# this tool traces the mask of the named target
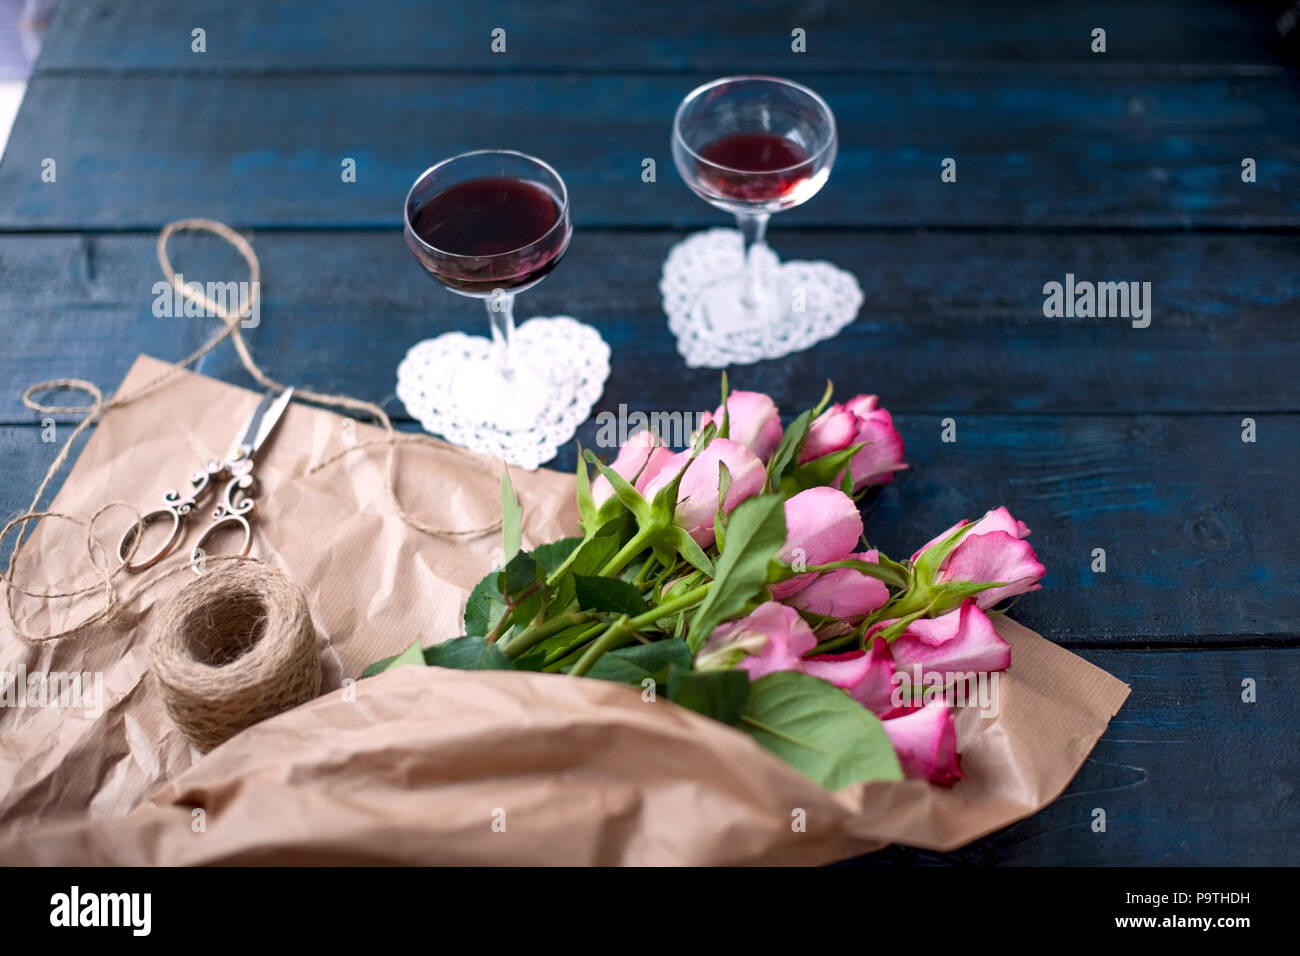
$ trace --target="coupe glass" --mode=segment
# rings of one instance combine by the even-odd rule
[[[765,244],[765,231],[771,214],[807,202],[826,182],[837,151],[836,123],[829,107],[820,96],[803,85],[781,78],[765,76],[741,76],[718,79],[697,88],[684,98],[675,115],[672,138],[673,159],[683,179],[695,193],[713,205],[734,214],[744,242],[743,265],[734,274],[722,276],[699,291],[716,328],[754,329],[780,321],[790,315],[791,297],[781,284],[779,262]]]
[[[420,175],[409,190],[404,206],[404,231],[407,244],[425,270],[451,292],[485,301],[492,340],[492,348],[466,349],[447,383],[448,407],[438,409],[448,434],[471,435],[480,432],[513,433],[546,428],[549,418],[558,418],[564,404],[563,385],[540,364],[519,361],[515,345],[514,299],[517,294],[537,284],[556,266],[568,247],[572,232],[567,189],[559,174],[545,162],[514,150],[481,150],[454,156],[433,166]]]

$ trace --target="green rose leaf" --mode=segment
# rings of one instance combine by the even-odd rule
[[[928,548],[919,555],[914,565],[918,579],[924,581],[932,580],[944,560],[960,541],[971,529],[975,523],[969,523],[954,530],[950,535]]]
[[[520,552],[522,536],[522,509],[513,489],[509,476],[508,467],[503,465],[501,493],[504,560],[507,564]]]
[[[584,453],[587,462],[595,466],[599,472],[611,485],[618,500],[636,517],[639,526],[644,527],[648,525],[650,520],[650,505],[626,479],[598,459],[589,448]]]
[[[589,474],[581,445],[578,445],[576,471],[575,470],[577,502],[580,516],[580,525],[584,533],[590,533],[594,528],[598,520],[597,513],[597,508],[591,495]]]
[[[512,601],[517,599],[525,590],[539,580],[540,571],[536,562],[529,552],[519,552],[508,562],[498,578],[498,583],[501,593]]]
[[[611,612],[635,617],[650,610],[639,590],[621,579],[575,574],[573,578],[578,603],[584,611]]]
[[[743,714],[750,689],[749,677],[744,671],[734,670],[696,671],[689,669],[689,653],[685,664],[674,663],[668,674],[667,696],[675,703],[731,725],[737,724]]]
[[[696,569],[708,575],[714,574],[714,566],[706,554],[684,529],[674,525],[664,530],[662,534],[671,547]],[[665,562],[656,549],[655,553],[662,563],[671,564],[672,560]]]
[[[787,671],[770,674],[753,683],[740,725],[758,743],[825,788],[834,791],[858,782],[878,780],[901,780],[903,776],[894,749],[879,720],[845,692],[822,680],[799,672]]]
[[[638,645],[617,649],[604,654],[585,676],[589,677],[639,685],[648,677],[659,683],[670,679],[671,669],[689,666],[691,654],[684,641],[676,639],[667,639],[643,645]]]
[[[465,631],[470,634],[491,634],[506,610],[506,606],[502,600],[498,584],[499,572],[491,571],[480,580],[468,597],[464,615]]]
[[[496,670],[513,669],[513,665],[508,657],[497,644],[487,642],[485,638],[480,636],[464,636],[432,646],[424,650],[424,661],[430,666],[469,670]]]
[[[715,541],[720,552],[725,550],[725,533],[727,518],[725,507],[731,480],[730,471],[724,462],[719,461],[718,503],[715,509],[714,522]]]
[[[722,420],[718,427],[717,437],[725,439],[729,439],[729,432],[730,422],[728,401],[729,395],[729,381],[725,369],[721,374],[721,382],[720,386],[721,394],[721,407],[723,411],[723,415]]]
[[[619,538],[615,535],[606,536],[602,535],[588,540],[579,547],[568,560],[568,566],[555,582],[555,596],[552,606],[558,610],[566,609],[576,598],[575,577],[579,575],[593,575],[619,550]]]
[[[361,674],[362,678],[369,677],[385,671],[407,666],[425,666],[426,662],[418,637],[411,645],[398,655],[387,657],[368,666]]]
[[[531,553],[535,561],[548,576],[563,567],[577,549],[584,543],[584,539],[580,537],[569,537],[538,546]]]
[[[781,440],[769,461],[767,472],[769,488],[776,489],[780,487],[787,471],[794,463],[807,438],[812,419],[812,410],[806,410],[796,417],[785,430]]]
[[[812,422],[824,409],[832,395],[832,386],[829,381],[820,402],[812,409],[807,410],[797,416],[785,430],[781,440],[769,461],[767,472],[768,486],[771,490],[779,489],[788,470],[793,467],[807,439]]]
[[[863,442],[821,457],[787,471],[782,481],[783,490],[796,492],[815,487],[828,486],[835,487],[840,474],[846,471],[852,460],[868,443]],[[851,492],[852,482],[850,477],[849,488]]]
[[[514,658],[513,664],[516,669],[537,671],[565,657],[581,644],[590,639],[589,633],[591,626],[587,621],[571,626],[542,640]]]
[[[743,501],[730,515],[727,526],[727,547],[718,560],[715,576],[708,593],[690,624],[690,642],[692,649],[697,651],[720,622],[741,612],[747,603],[762,591],[766,583],[770,563],[785,541],[786,530],[783,498],[777,494],[765,494]]]

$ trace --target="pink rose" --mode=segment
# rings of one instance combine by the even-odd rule
[[[686,468],[678,489],[674,523],[685,530],[700,547],[707,547],[715,543],[714,518],[718,505],[720,464],[725,464],[731,474],[724,510],[728,514],[743,501],[760,493],[766,481],[765,467],[755,454],[742,444],[726,439],[714,438],[695,460],[691,462],[689,450],[678,453],[664,462],[642,493],[647,500],[652,500],[658,491],[670,483],[682,469]]]
[[[786,543],[778,554],[778,559],[787,564],[817,565],[845,559],[853,553],[859,543],[863,530],[861,517],[854,501],[838,489],[822,486],[805,490],[787,499],[784,504],[787,530]],[[788,598],[813,582],[818,577],[814,571],[771,585],[772,596],[779,600]]]
[[[964,777],[960,767],[955,727],[952,712],[941,698],[919,708],[910,710],[881,722],[893,746],[906,777],[925,779],[944,786],[950,786]]]
[[[1003,506],[989,511],[968,531],[967,535],[989,533],[995,531],[1004,531],[1018,538],[1027,538],[1031,532],[1028,526],[1013,517],[1006,508]],[[912,557],[913,564],[922,553],[947,538],[954,532],[972,523],[964,518],[932,539],[915,552]]]
[[[789,599],[792,606],[814,614],[848,620],[859,620],[887,603],[890,597],[888,589],[882,581],[850,568],[844,568],[823,573]],[[879,563],[878,551],[873,550],[848,556],[870,563]]]
[[[895,668],[889,643],[885,641],[874,641],[867,652],[857,651],[833,655],[819,655],[803,662],[803,672],[827,681],[847,692],[875,715],[883,716],[896,711],[892,699],[894,688],[893,677]]]
[[[875,395],[859,395],[845,403],[831,406],[812,423],[808,436],[798,458],[798,464],[803,464],[861,443],[867,443],[852,459],[850,466],[855,492],[869,485],[891,482],[893,473],[907,467],[903,462],[904,444],[901,436],[894,427],[890,413],[880,406]]]
[[[768,395],[756,392],[736,391],[728,395],[726,406],[729,418],[729,438],[747,447],[766,463],[781,440],[783,431],[777,407]],[[701,429],[711,422],[721,428],[723,420],[723,406],[719,405],[713,413],[704,413],[701,419]]]
[[[958,608],[934,618],[922,618],[911,623],[902,634],[890,643],[895,664],[901,670],[906,671],[919,664],[923,672],[959,673],[1000,671],[1010,666],[1011,648],[997,633],[992,623],[973,598],[967,600]],[[871,634],[895,622],[883,621],[871,628]],[[876,644],[886,643],[877,639]]]
[[[935,585],[953,581],[976,582],[1002,582],[1004,586],[983,591],[974,597],[980,608],[988,608],[1008,597],[1041,589],[1040,580],[1045,573],[1045,567],[1040,563],[1034,550],[1024,539],[1030,534],[1030,529],[1012,516],[1004,506],[990,511],[967,530],[954,548],[944,559],[934,577]],[[959,529],[971,524],[962,520],[913,554],[913,564],[926,551]]]
[[[674,453],[663,446],[657,436],[649,430],[642,430],[633,434],[621,448],[610,468],[633,485],[636,490],[643,493],[645,488],[669,460],[673,458]],[[590,489],[593,502],[598,507],[615,494],[613,487],[603,475],[598,474],[591,483]]]
[[[720,625],[709,637],[696,661],[696,667],[702,669],[734,666],[746,671],[751,681],[778,671],[801,671],[803,667],[802,655],[816,646],[816,638],[811,629],[795,610],[775,602],[765,602],[744,618]]]

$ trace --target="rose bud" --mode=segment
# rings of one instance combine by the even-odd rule
[[[644,489],[674,455],[670,449],[663,447],[658,437],[652,431],[643,429],[634,433],[620,449],[614,461],[610,466],[612,470],[627,480],[638,491],[644,493]],[[590,489],[593,502],[598,508],[614,494],[614,488],[604,476],[598,474],[591,483]]]
[[[883,640],[875,640],[866,652],[858,651],[833,655],[819,655],[804,661],[803,668],[805,673],[826,680],[847,692],[876,716],[885,716],[897,710],[893,701],[895,667],[889,643]]]
[[[809,626],[794,609],[775,602],[765,602],[744,618],[719,625],[709,637],[695,662],[697,670],[736,667],[746,671],[752,682],[772,672],[804,669],[802,655],[816,646],[816,638]]]
[[[787,499],[784,504],[787,531],[786,543],[778,554],[779,561],[796,567],[823,564],[848,558],[858,546],[863,530],[861,517],[853,500],[835,488],[822,486],[805,490]],[[797,593],[817,579],[816,573],[810,572],[770,585],[773,598],[783,600]]]
[[[842,568],[823,573],[788,600],[791,605],[801,610],[818,615],[848,620],[859,620],[887,603],[891,594],[883,582],[851,568]],[[873,550],[848,556],[868,563],[879,563],[878,551]]]
[[[882,726],[889,737],[906,777],[925,779],[944,786],[950,786],[964,777],[960,767],[955,727],[952,712],[941,698],[919,708],[908,710],[900,715],[882,721]]]
[[[678,489],[674,523],[685,530],[700,547],[709,547],[715,540],[714,519],[718,505],[720,464],[725,464],[731,476],[724,509],[728,514],[743,501],[760,493],[766,480],[766,471],[762,462],[747,447],[731,440],[714,438],[695,460],[691,462],[689,450],[678,453],[666,461],[641,494],[648,500],[653,500],[658,491],[670,483],[682,469],[686,468]]]
[[[769,459],[781,440],[783,431],[777,407],[769,396],[760,392],[735,391],[728,395],[726,403],[729,439],[746,446],[765,462]],[[725,409],[720,405],[713,413],[704,413],[701,419],[701,429],[711,422],[721,429]]]
[[[1004,586],[980,592],[975,598],[980,608],[988,608],[1008,597],[1041,589],[1040,580],[1045,573],[1045,567],[1040,563],[1034,550],[1025,539],[1031,531],[1023,522],[1016,520],[1004,506],[990,511],[976,523],[961,521],[918,550],[913,556],[914,564],[928,551],[962,528],[968,528],[943,560],[932,578],[935,585],[953,581],[972,582],[1002,582]]]
[[[1000,671],[1010,666],[1011,646],[999,636],[991,621],[972,597],[966,600],[960,607],[934,618],[922,618],[912,622],[891,644],[894,661],[900,670],[908,670],[919,664],[923,672],[959,673]],[[890,625],[894,621],[882,621],[871,628],[871,634]]]
[[[902,437],[894,427],[890,413],[880,406],[875,395],[859,395],[845,403],[831,406],[812,423],[808,436],[798,458],[798,464],[803,464],[861,443],[867,443],[852,459],[850,467],[855,492],[870,485],[889,483],[893,473],[907,467],[903,462],[904,446]]]

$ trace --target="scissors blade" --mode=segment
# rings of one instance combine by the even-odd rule
[[[245,454],[250,457],[256,453],[271,435],[281,418],[291,399],[294,389],[291,385],[279,393],[269,392],[264,396],[248,421],[236,449],[246,449]]]

